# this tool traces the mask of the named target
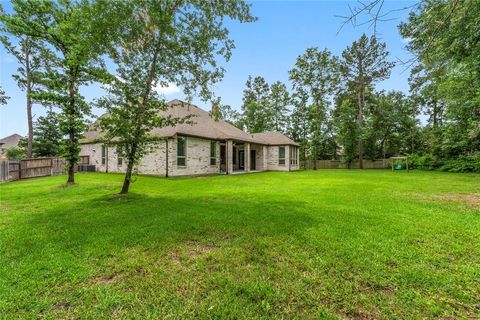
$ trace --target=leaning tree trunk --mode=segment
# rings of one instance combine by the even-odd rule
[[[135,155],[137,151],[137,147],[136,143],[134,143],[130,151],[128,158],[128,163],[126,173],[123,184],[120,194],[127,194],[129,190],[129,187],[131,183],[131,180]]]
[[[137,124],[134,141],[130,150],[129,156],[127,170],[122,188],[120,194],[124,194],[128,193],[132,175],[133,165],[137,157],[138,141],[140,137],[141,128],[143,124],[145,115],[145,108],[143,108],[140,113]],[[145,107],[148,102],[151,91],[152,84],[154,79],[157,65],[158,56],[160,52],[160,40],[158,40],[155,49],[147,79],[146,83],[148,84],[144,93],[141,103],[141,107]]]

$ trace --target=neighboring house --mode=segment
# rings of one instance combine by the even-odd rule
[[[206,174],[223,173],[229,174],[239,172],[262,171],[268,170],[287,171],[299,169],[299,145],[284,135],[278,132],[270,132],[254,134],[248,134],[241,130],[222,120],[216,121],[204,110],[196,106],[177,100],[168,101],[170,108],[162,112],[165,116],[169,115],[182,118],[189,115],[193,115],[190,124],[185,124],[155,129],[151,133],[152,137],[159,138],[152,145],[151,151],[142,158],[137,168],[139,173],[166,176],[202,175]],[[81,162],[96,165],[96,170],[103,172],[126,172],[126,162],[117,156],[117,149],[114,144],[106,145],[102,139],[102,135],[95,123],[85,134],[85,138],[81,140]]]
[[[13,134],[11,135],[0,139],[0,156],[5,154],[6,149],[17,146],[19,144],[20,140],[24,138],[24,137],[18,134]]]

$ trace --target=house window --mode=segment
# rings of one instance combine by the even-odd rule
[[[216,143],[215,141],[211,141],[210,144],[210,165],[216,165]]]
[[[117,147],[116,151],[117,157],[117,162],[118,166],[122,166],[123,162],[123,157],[121,155],[121,148]]]
[[[177,139],[177,166],[186,166],[186,146],[187,138],[184,136],[178,136]]]
[[[101,161],[102,165],[105,165],[106,163],[106,152],[107,152],[106,148],[107,148],[105,144],[103,144],[101,148]]]
[[[235,147],[233,147],[233,151],[232,164],[235,165],[236,165],[237,162],[236,161],[237,155],[236,157],[237,153],[237,148]]]
[[[297,153],[298,151],[296,147],[290,147],[290,162],[292,165],[296,165],[297,163]]]
[[[285,146],[279,146],[278,155],[279,153],[279,162],[278,160],[279,165],[285,165]]]

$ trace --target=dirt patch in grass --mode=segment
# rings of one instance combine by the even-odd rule
[[[429,202],[440,202],[445,203],[458,204],[466,208],[480,211],[480,193],[461,193],[463,194],[455,193],[447,193],[427,195],[425,194],[409,193],[408,196],[410,197],[412,196],[418,199]]]
[[[480,193],[474,193],[470,194],[444,194],[436,196],[439,199],[443,201],[450,202],[456,202],[461,203],[468,208],[476,210],[480,210]]]
[[[61,310],[65,311],[69,309],[70,305],[69,303],[65,302],[58,302],[53,306],[55,310]]]
[[[357,290],[360,292],[370,295],[375,293],[379,293],[383,295],[389,296],[393,296],[395,295],[395,291],[391,288],[388,286],[372,283],[365,281],[360,281]]]
[[[219,245],[212,243],[203,243],[196,241],[189,241],[184,244],[171,250],[167,255],[172,260],[174,264],[183,265],[185,262],[193,260],[204,256],[211,252],[221,247]]]
[[[93,283],[96,284],[108,285],[115,282],[118,278],[120,274],[120,273],[117,272],[110,275],[102,275],[98,276],[93,279]]]

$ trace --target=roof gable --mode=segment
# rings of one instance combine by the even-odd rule
[[[1,139],[0,140],[0,146],[3,148],[10,148],[17,145],[20,141],[20,140],[24,138],[24,137],[18,134],[13,134],[11,135],[10,135]]]

